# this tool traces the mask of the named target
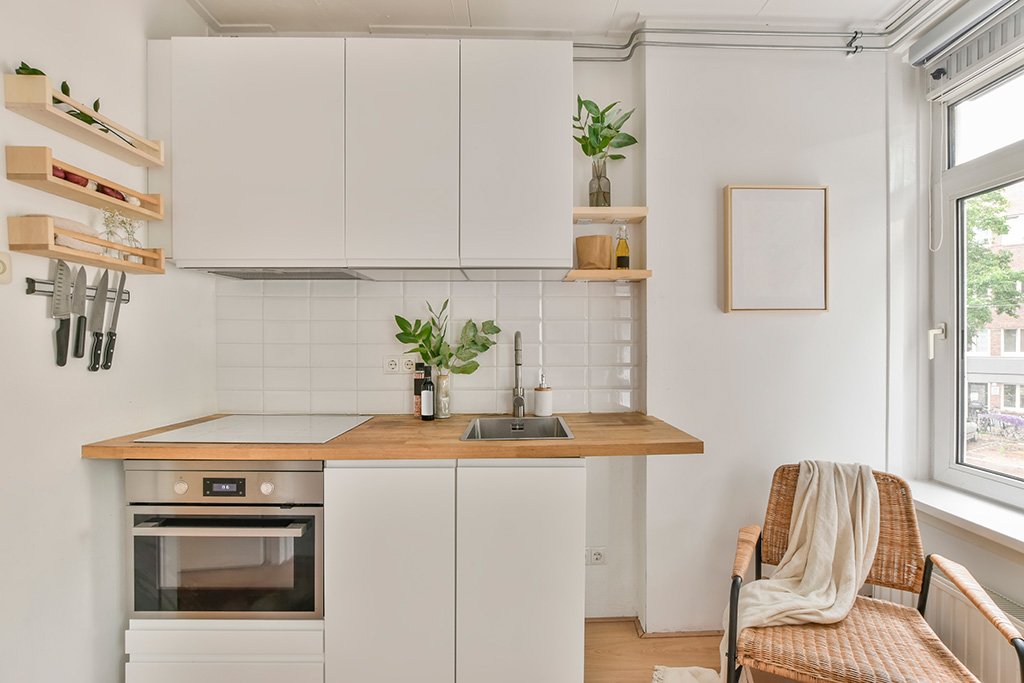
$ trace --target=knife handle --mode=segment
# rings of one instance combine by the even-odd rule
[[[56,331],[56,362],[59,367],[64,367],[67,363],[70,333],[70,318],[61,318]]]
[[[74,343],[73,356],[76,358],[83,358],[85,354],[86,326],[86,316],[77,316],[76,325],[76,330]]]
[[[103,332],[92,332],[93,340],[90,357],[91,358],[88,370],[92,372],[98,371],[100,367],[100,361],[103,342]]]
[[[107,331],[107,339],[103,362],[101,366],[103,370],[109,370],[112,365],[112,361],[116,338],[116,332],[112,331]]]

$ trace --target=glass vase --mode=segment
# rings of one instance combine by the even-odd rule
[[[606,174],[606,159],[593,159],[592,164],[592,178],[589,184],[589,205],[592,207],[606,207],[611,206],[610,197],[610,181]]]
[[[451,417],[450,397],[451,387],[451,374],[445,371],[438,370],[435,382],[435,418],[443,419]]]

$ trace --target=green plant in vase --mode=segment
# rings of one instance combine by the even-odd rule
[[[583,99],[578,95],[577,100],[577,113],[573,118],[573,128],[580,133],[574,136],[574,140],[579,144],[584,154],[592,159],[592,177],[589,188],[589,206],[610,206],[610,181],[607,176],[606,165],[608,159],[619,160],[626,158],[623,154],[609,152],[613,149],[620,149],[636,144],[638,139],[627,133],[622,132],[622,128],[636,109],[624,113],[616,107],[621,102],[615,102],[602,108],[592,101]]]
[[[436,418],[450,418],[450,374],[471,374],[479,368],[477,357],[491,348],[496,342],[492,337],[501,331],[493,320],[484,321],[479,327],[471,318],[464,324],[455,345],[448,341],[449,312],[449,300],[445,300],[439,310],[435,311],[428,301],[427,306],[431,316],[426,322],[418,319],[412,322],[396,314],[395,319],[399,331],[395,336],[399,342],[415,345],[405,353],[417,353],[426,365],[437,369],[434,380],[437,405]]]

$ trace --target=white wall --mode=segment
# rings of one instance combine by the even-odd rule
[[[648,282],[648,411],[704,439],[706,455],[648,458],[646,481],[646,626],[649,631],[720,629],[737,527],[762,519],[771,473],[778,464],[812,458],[862,462],[884,469],[886,440],[886,222],[885,57],[871,54],[853,58],[817,53],[669,50],[651,49],[646,56],[647,197],[649,209],[649,262],[655,276]],[[822,184],[830,185],[830,311],[823,313],[723,313],[722,187],[729,183]]]
[[[115,365],[111,372],[87,373],[84,362],[73,358],[65,368],[55,367],[52,339],[55,323],[47,317],[48,298],[24,295],[24,277],[50,278],[49,263],[37,257],[13,254],[13,283],[0,286],[0,429],[5,474],[0,479],[0,533],[6,541],[0,560],[1,587],[0,650],[4,680],[108,682],[122,680],[125,597],[122,478],[119,464],[80,460],[81,444],[211,411],[214,407],[213,283],[210,277],[170,270],[165,277],[128,277],[132,300],[122,311]],[[88,3],[41,0],[29,3],[0,0],[0,60],[6,73],[22,60],[72,84],[72,94],[89,101],[101,96],[104,111],[133,129],[145,128],[145,38],[203,33],[206,29],[183,0],[122,0]],[[144,187],[145,170],[131,167],[4,109],[0,111],[0,142],[7,145],[50,145],[61,158],[131,186]],[[100,212],[2,180],[0,202],[5,214],[53,213],[89,223],[97,220]],[[0,228],[0,249],[6,248],[6,220]]]

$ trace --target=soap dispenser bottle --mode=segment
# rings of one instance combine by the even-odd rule
[[[547,417],[552,415],[553,411],[553,391],[546,383],[545,374],[541,372],[539,385],[534,390],[534,415],[540,417]]]

